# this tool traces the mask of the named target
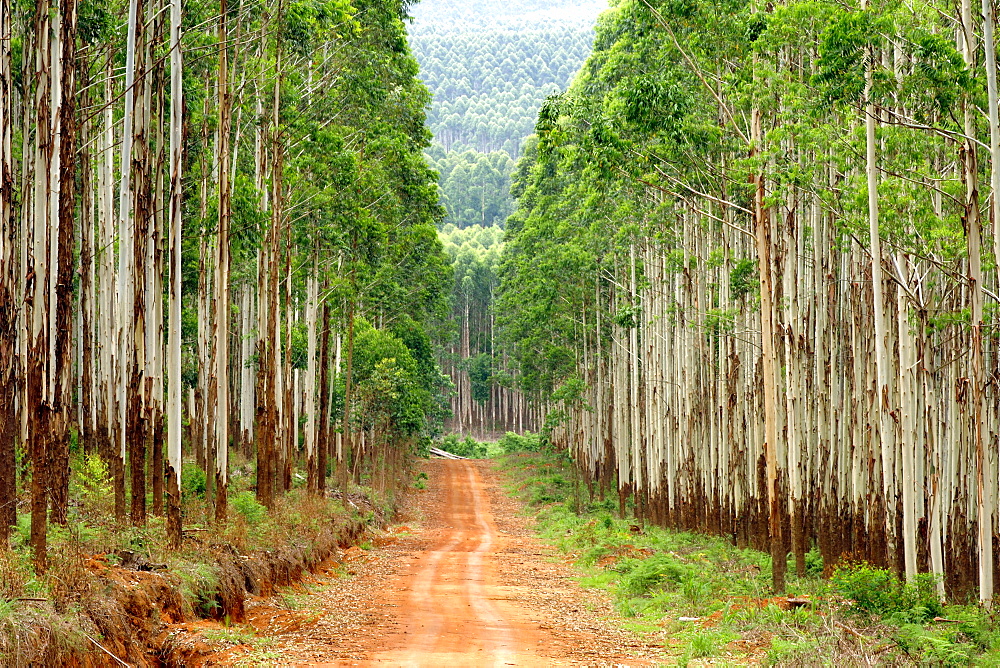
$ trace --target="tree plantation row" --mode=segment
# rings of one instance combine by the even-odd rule
[[[909,578],[925,570],[940,575],[942,596],[993,598],[996,557],[1000,406],[997,332],[1000,291],[1000,124],[997,105],[994,6],[963,3],[704,2],[700,0],[624,0],[600,17],[593,53],[566,93],[549,99],[513,178],[518,210],[508,219],[498,302],[498,328],[508,343],[525,389],[551,397],[550,438],[568,448],[596,486],[617,485],[623,507],[631,495],[638,513],[665,525],[711,531],[772,552],[774,588],[782,590],[788,553],[801,573],[813,545],[830,565],[847,558],[895,568]]]
[[[446,316],[450,269],[434,227],[444,214],[422,152],[431,139],[423,121],[429,99],[406,43],[406,0],[0,0],[0,248],[0,541],[16,521],[17,485],[29,486],[35,569],[45,569],[47,520],[65,524],[73,511],[68,499],[71,446],[101,454],[113,472],[114,508],[119,521],[145,524],[149,491],[154,514],[165,513],[171,542],[179,546],[182,446],[204,468],[216,519],[226,519],[230,451],[237,448],[256,462],[256,498],[268,508],[293,484],[293,469],[303,458],[310,492],[321,493],[331,467],[342,482],[365,479],[376,488],[390,486],[407,453],[443,421],[449,383],[437,365],[428,332]]]
[[[544,28],[521,25],[516,28],[493,27],[490,31],[460,23],[456,26],[446,23],[424,26],[419,22],[413,36],[414,53],[420,63],[422,78],[435,97],[428,115],[428,123],[435,136],[435,141],[449,151],[475,150],[484,153],[502,150],[516,156],[524,138],[529,135],[539,107],[545,97],[566,87],[589,51],[591,38],[590,25],[578,21],[561,23],[550,23]]]
[[[498,269],[504,232],[500,227],[474,225],[461,230],[448,222],[439,232],[445,252],[450,259],[454,277],[449,318],[450,337],[442,342],[440,360],[454,387],[450,405],[450,418],[445,421],[445,430],[465,434],[474,434],[481,438],[513,432],[537,431],[544,409],[537,400],[537,395],[529,396],[518,390],[514,371],[498,337],[493,306],[498,284]]]

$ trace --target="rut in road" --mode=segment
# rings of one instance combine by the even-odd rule
[[[542,560],[541,548],[529,537],[498,529],[492,498],[502,502],[493,474],[485,464],[468,460],[433,460],[426,465],[430,473],[430,493],[422,499],[422,510],[426,514],[421,547],[403,554],[400,567],[385,586],[386,605],[394,611],[394,630],[375,641],[363,660],[338,665],[463,666],[648,665],[643,660],[622,658],[619,635],[604,628],[580,628],[595,621],[582,615],[579,590],[568,582],[568,572]],[[563,620],[562,628],[554,619],[568,612],[576,619]],[[539,573],[556,570],[553,578],[539,579]],[[566,628],[567,622],[575,625],[573,632]],[[550,608],[539,608],[539,601]]]

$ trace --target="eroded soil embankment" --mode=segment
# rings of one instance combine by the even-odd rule
[[[195,538],[185,547],[197,555],[198,581],[193,581],[190,567],[184,576],[165,565],[151,563],[145,555],[121,551],[114,560],[105,555],[80,554],[60,562],[62,569],[48,577],[64,590],[53,589],[52,598],[21,598],[16,617],[12,616],[0,635],[0,664],[7,666],[132,666],[136,668],[168,665],[185,666],[201,664],[201,658],[216,650],[201,642],[187,643],[179,628],[213,619],[229,624],[238,624],[246,618],[246,601],[300,581],[306,574],[319,569],[358,542],[368,526],[362,520],[331,517],[292,543],[242,554],[230,544]]]

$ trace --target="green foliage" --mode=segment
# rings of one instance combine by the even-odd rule
[[[794,665],[799,662],[807,662],[817,656],[817,647],[815,641],[798,639],[789,640],[779,636],[773,638],[766,656],[766,665],[772,666],[789,665]]]
[[[507,432],[504,436],[499,439],[498,444],[504,454],[512,454],[520,452],[538,452],[541,448],[540,436],[527,432],[524,434],[519,434],[512,432]]]
[[[18,513],[16,518],[15,531],[15,537],[16,543],[22,546],[26,546],[29,545],[30,539],[31,517],[29,513]]]
[[[515,163],[506,151],[479,153],[472,151],[446,151],[436,144],[427,150],[428,165],[439,174],[441,202],[447,212],[443,225],[454,224],[459,230],[475,225],[486,227],[502,226],[514,208],[510,193],[510,179]]]
[[[705,658],[715,656],[725,645],[736,637],[736,634],[721,630],[706,629],[695,633],[691,639],[688,648],[691,658]]]
[[[468,371],[472,389],[472,398],[479,403],[484,404],[490,399],[493,374],[493,359],[489,354],[481,353],[468,360]]]
[[[759,282],[757,264],[756,260],[746,259],[742,259],[735,262],[730,274],[730,288],[732,297],[736,300],[740,300],[759,291]]]
[[[440,0],[423,1],[413,9],[417,18],[411,32],[414,54],[420,65],[420,75],[434,99],[428,113],[428,124],[435,137],[435,145],[428,153],[432,168],[438,171],[443,204],[447,210],[446,222],[462,228],[475,224],[487,226],[502,225],[513,210],[509,182],[524,139],[532,133],[539,107],[546,96],[564,90],[590,50],[593,20],[605,4],[599,0],[568,3],[561,0],[545,0],[492,4],[480,14],[470,8],[477,3],[457,3]]]
[[[186,499],[191,498],[203,498],[206,490],[206,476],[204,470],[200,467],[196,465],[184,465],[181,471],[181,487],[182,497]]]
[[[213,617],[219,608],[217,596],[220,583],[218,572],[214,566],[206,563],[194,562],[182,562],[179,568],[175,568],[174,572],[179,576],[181,583],[180,587],[185,601],[191,601],[195,612],[202,617]]]
[[[647,596],[655,589],[665,586],[677,586],[683,581],[688,581],[693,573],[690,567],[668,554],[658,554],[647,559],[637,560],[628,560],[620,563],[618,569],[622,574],[620,592],[630,596]]]
[[[488,448],[487,444],[478,442],[469,435],[462,439],[457,435],[452,433],[444,437],[441,441],[438,447],[445,451],[456,455],[475,459],[479,459],[488,457]]]
[[[255,495],[252,491],[246,490],[229,498],[229,504],[231,508],[241,516],[250,527],[257,527],[267,517],[267,508],[258,502]]]
[[[929,574],[917,574],[911,583],[903,582],[892,572],[886,569],[877,568],[863,564],[841,566],[833,574],[831,582],[841,595],[852,601],[853,609],[860,612],[918,623],[932,619],[942,613],[943,607],[936,590],[937,577]]]
[[[71,467],[70,494],[75,498],[80,498],[84,506],[95,509],[106,509],[108,501],[113,498],[113,490],[111,477],[107,464],[100,456],[92,452],[76,458],[72,463]]]
[[[356,384],[356,410],[351,414],[361,428],[376,428],[382,435],[404,437],[416,436],[429,429],[428,418],[434,414],[434,395],[438,388],[434,383],[440,383],[440,374],[421,373],[421,366],[404,340],[392,332],[374,328],[364,320],[358,320],[356,327],[353,379]],[[417,337],[415,345],[427,342]]]
[[[819,71],[814,78],[815,82],[822,87],[828,100],[854,102],[862,99],[865,87],[865,64],[872,60],[865,52],[878,42],[879,34],[891,28],[877,10],[843,11],[826,28],[821,37],[821,56],[818,61]],[[884,78],[876,63],[874,77]]]
[[[437,142],[448,151],[472,150],[484,154],[499,150],[516,157],[524,138],[531,134],[539,107],[546,96],[564,89],[579,68],[590,49],[592,20],[597,13],[591,8],[547,23],[545,27],[525,25],[516,20],[509,22],[497,21],[496,5],[490,8],[491,23],[490,27],[448,19],[434,22],[422,20],[428,2],[417,6],[418,19],[412,31],[413,51],[421,66],[421,77],[432,93],[434,101],[428,115],[428,122]],[[538,3],[553,6],[558,2]]]

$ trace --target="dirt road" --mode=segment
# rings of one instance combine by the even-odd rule
[[[485,463],[435,459],[424,465],[429,477],[427,491],[417,493],[406,524],[366,553],[355,548],[344,560],[353,577],[325,580],[296,606],[302,613],[277,610],[273,601],[263,600],[249,610],[258,634],[270,636],[265,656],[275,661],[267,665],[309,666],[488,666],[651,665],[640,657],[656,655],[657,649],[606,620],[614,612],[599,594],[580,589],[571,579],[572,571],[534,538],[516,512],[518,507],[500,491],[495,474]],[[238,651],[228,653],[227,663],[244,664],[251,657]]]
[[[434,481],[446,493],[436,527],[427,527],[432,546],[414,554],[412,560],[396,575],[401,584],[391,597],[399,607],[396,633],[384,639],[384,648],[373,653],[367,663],[405,666],[506,665],[551,665],[544,634],[526,612],[509,604],[503,588],[497,584],[492,561],[505,539],[499,536],[479,471],[469,461],[443,461],[438,467],[438,479]]]

